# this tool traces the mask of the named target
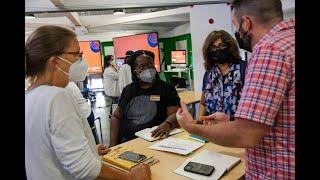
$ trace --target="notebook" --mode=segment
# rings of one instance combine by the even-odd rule
[[[205,143],[198,142],[194,141],[186,140],[178,138],[169,137],[169,138],[159,141],[159,142],[148,147],[150,149],[162,151],[170,152],[183,155],[186,155],[190,153],[203,146],[204,146]]]
[[[160,137],[155,138],[151,136],[151,132],[157,128],[159,126],[155,126],[151,128],[147,128],[142,130],[135,133],[136,136],[148,141],[152,142],[153,141],[160,139]],[[169,134],[170,135],[178,134],[179,133],[183,132],[183,130],[181,129],[176,128],[176,129],[171,130]]]
[[[238,164],[241,160],[240,158],[222,154],[206,150],[204,150],[197,154],[191,158],[189,158],[180,166],[174,171],[175,173],[192,179],[201,180],[212,180],[219,179],[225,172],[230,170],[233,167]],[[206,176],[189,172],[185,171],[184,170],[185,165],[190,161],[204,164],[214,166],[215,168],[214,172],[210,176]]]
[[[136,152],[129,148],[123,147],[117,147],[110,152],[105,155],[102,156],[102,160],[107,164],[118,169],[123,170],[128,172],[129,171],[134,167],[139,164],[148,160],[152,158],[152,155],[144,154],[146,157],[147,158],[142,161],[143,162],[137,163],[119,158],[118,156],[124,152],[126,151],[130,151],[141,154],[143,153]]]

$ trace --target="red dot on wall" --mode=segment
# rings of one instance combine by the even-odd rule
[[[211,24],[215,23],[214,22],[214,21],[211,17],[209,20],[210,25]]]

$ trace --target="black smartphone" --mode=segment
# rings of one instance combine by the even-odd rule
[[[147,157],[144,155],[140,154],[129,151],[126,151],[124,152],[118,156],[119,158],[131,161],[137,163],[138,163],[145,159]]]
[[[209,176],[213,173],[215,169],[214,166],[207,165],[199,163],[193,162],[189,162],[184,168],[184,170],[190,172],[202,175]]]

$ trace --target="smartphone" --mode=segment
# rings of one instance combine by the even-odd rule
[[[138,163],[145,159],[147,157],[144,155],[140,154],[129,151],[125,151],[125,152],[119,155],[118,157],[122,159],[131,161],[137,163]]]
[[[199,163],[193,162],[189,162],[184,168],[184,170],[190,172],[202,175],[209,176],[213,173],[215,169],[214,166],[207,165]]]

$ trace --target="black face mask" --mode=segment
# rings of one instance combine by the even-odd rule
[[[252,38],[252,36],[247,36],[246,38],[246,36],[248,33],[248,31],[244,33],[244,35],[241,39],[240,34],[240,30],[242,27],[243,19],[240,24],[239,30],[234,33],[236,39],[238,43],[239,47],[240,48],[250,52],[252,52],[251,44]]]
[[[213,64],[217,63],[219,64],[230,63],[232,61],[232,57],[228,51],[226,47],[225,49],[220,49],[215,51],[209,50],[208,53],[208,60]]]

